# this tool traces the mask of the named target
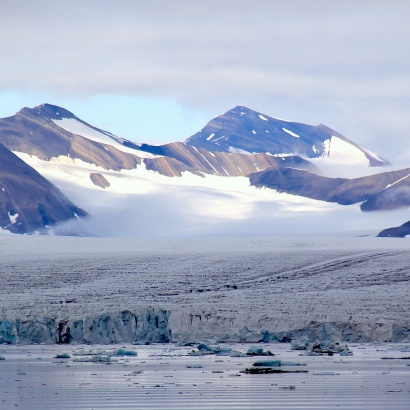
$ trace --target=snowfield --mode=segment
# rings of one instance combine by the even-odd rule
[[[59,237],[8,237],[0,237],[1,268],[0,283],[2,294],[0,302],[0,341],[16,343],[55,343],[63,341],[82,343],[119,343],[139,340],[160,341],[175,341],[212,339],[233,342],[281,341],[306,335],[311,339],[327,339],[359,342],[410,341],[409,300],[410,258],[407,239],[397,240],[368,237],[212,237],[177,239],[123,239]]]
[[[107,135],[110,133],[105,133],[94,129],[79,121],[74,118],[63,118],[59,120],[53,120],[52,119],[53,123],[71,133],[80,135],[90,140],[103,144],[107,144],[112,146],[121,151],[136,155],[142,158],[153,158],[157,156],[143,151],[127,147],[119,143],[115,138],[119,138],[117,137]]]
[[[174,237],[183,235],[248,234],[278,234],[282,235],[310,233],[327,234],[343,231],[371,232],[376,234],[387,226],[399,226],[408,218],[407,210],[381,214],[360,212],[359,204],[344,206],[278,192],[271,189],[259,189],[250,185],[248,177],[228,177],[216,175],[195,175],[189,172],[183,172],[181,177],[168,177],[146,169],[144,162],[135,169],[117,171],[109,170],[75,159],[64,157],[53,158],[49,161],[44,161],[34,156],[14,152],[22,159],[59,188],[70,200],[90,213],[92,217],[88,220],[69,222],[67,232],[81,232],[89,236],[111,236],[148,237],[161,236]],[[94,185],[90,178],[91,173],[101,174],[111,185],[105,189]]]
[[[324,141],[324,154],[322,157],[314,158],[309,158],[309,161],[319,167],[326,176],[331,177],[336,177],[355,178],[373,174],[376,172],[369,166],[369,162],[364,153],[353,145],[336,136],[333,136],[329,139]],[[365,150],[369,155],[383,162],[379,157],[368,150]]]

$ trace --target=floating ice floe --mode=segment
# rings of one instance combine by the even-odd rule
[[[274,356],[274,355],[270,350],[264,351],[262,347],[258,347],[252,346],[248,349],[247,354],[249,356]]]
[[[352,356],[353,352],[350,350],[346,344],[342,344],[329,340],[317,341],[312,344],[307,336],[303,336],[296,340],[291,340],[291,350],[309,350],[309,353],[304,354],[307,356],[324,355],[322,354],[332,355],[338,353],[342,356]]]
[[[197,347],[198,349],[197,351],[193,350],[192,351],[188,353],[188,355],[193,356],[203,356],[215,354],[216,355],[223,356],[240,357],[244,357],[247,355],[241,352],[237,351],[236,351],[229,347],[222,347],[218,346],[212,347],[204,343],[200,343]]]
[[[58,354],[54,357],[56,358],[61,359],[68,359],[72,357],[67,353],[63,353],[62,354]]]
[[[109,356],[100,356],[96,355],[98,356],[87,357],[83,357],[72,360],[75,362],[81,362],[100,363],[111,363],[111,357]]]
[[[137,356],[137,352],[133,350],[128,350],[121,348],[119,349],[117,349],[115,353],[116,356]]]

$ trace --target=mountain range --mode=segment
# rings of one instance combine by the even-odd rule
[[[52,229],[57,232],[68,220],[77,222],[97,218],[102,209],[110,209],[112,219],[104,221],[104,225],[113,225],[114,214],[129,215],[138,208],[137,218],[127,217],[127,226],[138,228],[144,220],[157,221],[169,214],[168,224],[180,227],[187,223],[206,224],[206,219],[242,221],[257,211],[252,206],[256,203],[271,204],[291,212],[304,206],[316,207],[323,203],[358,206],[363,211],[406,209],[410,204],[410,169],[388,171],[389,161],[357,144],[325,125],[314,126],[274,118],[245,107],[238,106],[211,120],[199,131],[182,142],[159,145],[130,141],[89,124],[66,109],[49,104],[44,104],[33,108],[24,108],[11,117],[0,119],[0,153],[1,163],[0,220],[2,229],[15,233],[42,233]],[[70,224],[70,228],[60,232],[74,234],[94,234],[77,228],[82,224]],[[353,172],[355,177],[346,177]]]

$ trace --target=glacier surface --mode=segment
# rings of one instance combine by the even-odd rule
[[[0,280],[0,343],[100,343],[185,341],[194,339],[227,342],[268,342],[287,341],[305,336],[312,342],[316,340],[332,340],[356,342],[383,341],[410,341],[409,300],[410,258],[407,239],[392,241],[388,239],[368,237],[212,237],[176,239],[129,239],[50,237],[5,237],[0,237],[2,265]]]

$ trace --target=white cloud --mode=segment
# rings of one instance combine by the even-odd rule
[[[408,2],[347,1],[338,3],[321,0],[311,1],[254,1],[236,0],[199,2],[183,1],[123,1],[115,7],[111,1],[72,1],[68,4],[46,0],[41,2],[17,1],[3,5],[0,20],[0,47],[2,58],[2,75],[0,79],[0,90],[33,90],[50,93],[60,98],[87,98],[103,93],[175,100],[186,107],[219,113],[242,103],[267,114],[309,123],[324,123],[393,161],[407,141],[407,108],[410,102],[410,53],[409,47],[410,27],[407,22],[410,6]],[[387,134],[390,138],[389,143],[384,142]]]

